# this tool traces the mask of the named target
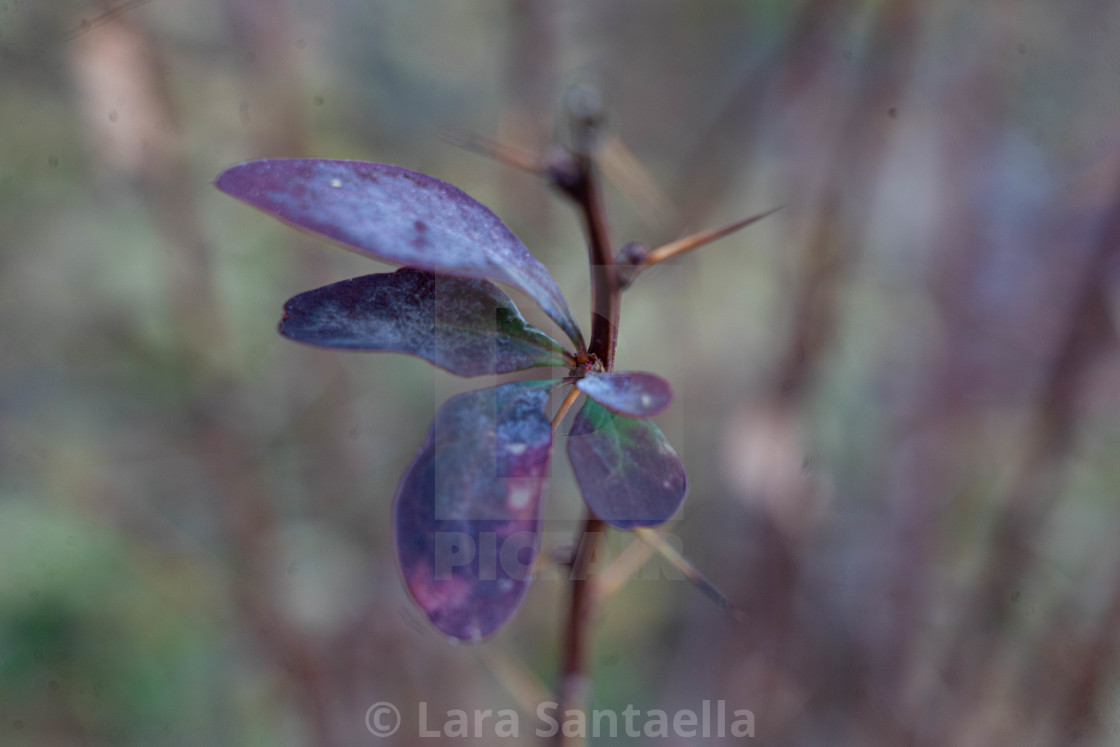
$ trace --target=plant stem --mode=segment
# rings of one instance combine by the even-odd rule
[[[620,311],[620,294],[617,272],[610,246],[609,234],[601,192],[594,170],[594,166],[589,156],[580,156],[579,160],[582,189],[578,190],[579,204],[589,239],[589,254],[592,289],[592,329],[589,351],[597,356],[606,371],[612,370],[617,337]]]
[[[588,509],[581,529],[571,569],[571,599],[565,637],[559,688],[559,720],[563,723],[568,710],[584,710],[590,691],[590,675],[588,665],[591,650],[590,631],[594,612],[596,596],[592,580],[587,572],[608,526]],[[566,740],[561,729],[555,740],[556,744],[564,744]]]
[[[574,169],[573,179],[556,184],[578,207],[587,233],[592,295],[592,328],[589,352],[597,357],[606,372],[613,369],[621,299],[619,277],[610,246],[609,230],[600,188],[590,152],[572,153]],[[559,686],[559,717],[563,723],[567,710],[584,710],[590,690],[589,662],[591,647],[590,636],[596,598],[593,580],[587,574],[608,526],[588,508],[576,542],[571,572],[571,595],[562,656]],[[566,740],[561,729],[554,741],[562,745]]]

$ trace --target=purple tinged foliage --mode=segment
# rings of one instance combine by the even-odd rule
[[[398,167],[373,163],[312,159],[277,159],[245,163],[220,174],[216,187],[285,221],[382,260],[406,266],[396,272],[363,276],[303,293],[288,300],[279,331],[293,340],[324,347],[412,354],[461,376],[505,373],[540,366],[567,367],[561,345],[525,321],[509,297],[489,281],[507,282],[535,299],[583,352],[587,350],[562,294],[550,274],[490,210],[448,183]],[[553,430],[544,410],[553,381],[512,383],[451,397],[440,409],[421,448],[402,477],[393,506],[398,561],[409,593],[439,630],[456,639],[475,640],[492,634],[514,614],[528,589],[539,543],[540,505],[548,476]],[[661,524],[676,512],[688,491],[684,465],[650,417],[664,411],[673,397],[668,383],[653,374],[587,372],[575,385],[589,397],[575,419],[568,440],[568,456],[588,508],[610,525],[623,529]]]
[[[245,163],[223,172],[214,183],[219,189],[302,229],[314,232],[381,260],[447,275],[505,282],[525,292],[539,304],[581,350],[585,345],[564,297],[551,275],[492,211],[457,188],[432,177],[395,166],[368,162],[318,159],[270,159]]]
[[[672,392],[668,382],[653,374],[644,372],[613,372],[607,373],[589,372],[576,383],[579,389],[597,402],[613,412],[631,417],[646,418],[654,416],[664,411],[672,401]]]
[[[295,296],[287,302],[280,332],[291,339],[318,346],[369,351],[389,351],[415,355],[460,376],[506,373],[541,366],[567,367],[559,344],[525,321],[509,298],[490,281],[443,276],[407,267],[394,273],[369,275],[333,284]]]
[[[652,421],[618,416],[589,398],[574,421],[567,444],[568,455],[578,484],[587,504],[597,516],[612,526],[623,529],[657,525],[669,519],[681,506],[687,491],[687,478],[683,464],[661,431]]]
[[[399,563],[410,594],[439,630],[457,639],[476,640],[492,633],[514,614],[529,586],[539,540],[540,500],[546,486],[553,432],[544,408],[552,382],[517,382],[455,396],[442,406],[419,452],[403,476],[395,498],[394,521]]]

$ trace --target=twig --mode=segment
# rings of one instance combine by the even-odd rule
[[[571,593],[569,613],[565,634],[559,688],[559,715],[562,721],[569,710],[583,710],[588,699],[590,688],[590,676],[587,665],[590,658],[590,630],[597,597],[594,580],[589,573],[592,562],[607,528],[605,523],[588,510],[581,529],[571,572]],[[564,744],[565,738],[561,729],[556,738],[556,744]]]
[[[582,217],[587,234],[592,287],[592,332],[588,352],[597,357],[606,372],[613,368],[621,299],[621,290],[611,248],[604,204],[593,161],[593,146],[602,117],[599,100],[585,90],[577,90],[569,102],[574,128],[574,149],[567,158],[550,164],[552,183],[574,202]],[[593,580],[589,576],[590,564],[607,529],[607,525],[588,509],[576,543],[576,556],[572,565],[570,605],[564,640],[559,687],[560,718],[570,709],[583,709],[587,700],[590,678],[588,671],[591,623],[596,599]],[[562,730],[555,739],[559,745],[565,741]]]
[[[665,541],[663,537],[655,531],[647,527],[640,527],[634,530],[639,539],[650,546],[683,573],[690,582],[723,610],[727,612],[737,621],[741,622],[746,619],[746,614],[673,547]]]
[[[77,27],[68,32],[63,39],[64,42],[69,42],[94,29],[110,22],[127,12],[147,4],[154,0],[127,0],[119,5],[110,9],[90,20],[83,18]]]

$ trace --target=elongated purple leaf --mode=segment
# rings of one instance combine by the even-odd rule
[[[578,388],[600,404],[615,413],[633,417],[646,418],[654,416],[665,410],[672,401],[672,392],[668,382],[653,374],[642,372],[613,372],[609,373],[589,372],[576,383]]]
[[[409,593],[439,630],[457,639],[475,640],[490,634],[508,620],[519,606],[528,587],[539,542],[540,500],[546,485],[553,431],[544,410],[549,382],[518,382],[455,396],[441,407],[420,451],[403,476],[395,498],[394,519],[398,558]]]
[[[505,373],[540,366],[566,366],[560,345],[523,319],[511,300],[492,283],[482,280],[449,277],[404,267],[394,273],[369,275],[336,283],[298,295],[284,305],[285,316],[279,327],[281,334],[301,342],[325,347],[372,351],[389,351],[416,355],[460,376]]]
[[[687,491],[687,478],[683,464],[659,428],[651,421],[616,415],[589,398],[574,421],[568,440],[568,454],[578,484],[588,506],[608,524],[623,529],[660,524],[670,518],[682,503]]]
[[[214,183],[219,189],[302,229],[331,238],[352,249],[391,262],[443,274],[505,282],[529,294],[578,346],[583,349],[582,337],[563,296],[551,275],[494,213],[456,187],[420,173],[387,164],[323,159],[273,159],[247,162],[223,172]]]

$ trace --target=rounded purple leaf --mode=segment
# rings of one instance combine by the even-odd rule
[[[494,632],[514,614],[530,585],[539,541],[540,500],[546,487],[553,433],[544,409],[552,382],[518,382],[455,396],[441,407],[424,443],[400,482],[394,504],[394,525],[399,564],[409,593],[438,630],[460,640],[477,640]]]
[[[661,431],[652,421],[616,415],[589,398],[574,421],[567,445],[568,454],[578,485],[589,508],[600,518],[612,526],[623,529],[657,525],[667,520],[679,509],[687,492],[687,476],[682,462]]]
[[[443,276],[407,267],[392,273],[370,275],[339,282],[295,296],[286,303],[279,331],[288,338],[317,346],[368,351],[388,351],[415,355],[460,376],[506,373],[541,366],[566,367],[560,345],[524,320],[511,300],[490,281]]]
[[[642,372],[612,372],[608,373],[588,372],[583,378],[577,381],[577,387],[591,398],[613,412],[631,417],[646,418],[654,416],[664,411],[672,401],[672,392],[669,383],[654,374]]]
[[[367,162],[323,159],[269,159],[245,163],[223,172],[214,183],[218,188],[297,227],[337,241],[347,247],[385,261],[443,274],[506,282],[533,298],[581,350],[585,344],[563,296],[552,276],[493,212],[454,186],[434,178],[396,166]]]

